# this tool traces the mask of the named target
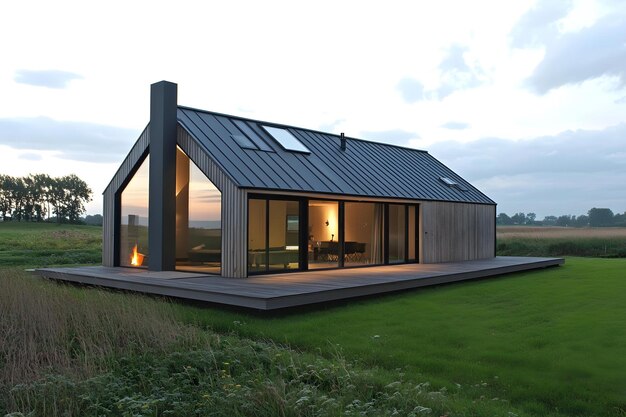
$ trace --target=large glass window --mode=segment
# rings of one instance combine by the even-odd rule
[[[416,232],[417,216],[418,211],[415,205],[408,205],[408,252],[407,261],[417,261],[417,236]]]
[[[310,200],[308,210],[308,269],[339,267],[339,204],[335,201],[326,201]]]
[[[299,265],[299,202],[295,201],[269,200],[269,259],[268,264],[270,270],[285,269],[297,269]]]
[[[177,152],[176,171],[176,268],[180,270],[195,271],[206,273],[220,274],[221,262],[221,242],[222,238],[221,221],[221,193],[215,186],[186,155],[179,147]]]
[[[148,215],[149,193],[149,157],[147,156],[130,181],[126,186],[121,195],[120,232],[120,255],[119,264],[122,266],[143,267],[147,267],[149,250],[148,245]]]
[[[352,266],[382,263],[383,235],[383,205],[378,203],[345,202],[345,231],[344,266]]]
[[[267,262],[266,239],[267,235],[266,212],[267,200],[263,199],[249,199],[248,204],[248,272],[250,273],[264,271],[267,269]]]
[[[406,232],[405,213],[406,206],[397,204],[388,204],[389,212],[389,231],[388,235],[389,243],[389,252],[388,257],[389,263],[399,263],[404,262],[406,258],[405,253]]]
[[[300,228],[300,201],[271,199],[249,199],[248,233],[248,272],[262,272],[272,270],[297,270],[300,266],[299,259],[300,248],[299,244]]]

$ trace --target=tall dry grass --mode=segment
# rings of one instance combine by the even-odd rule
[[[166,303],[138,296],[96,290],[90,291],[79,291],[74,287],[48,282],[16,269],[0,269],[0,388],[37,379],[50,372],[86,377],[94,375],[106,367],[112,356],[149,351],[163,351],[176,344],[197,346],[202,335],[191,327],[185,327],[175,321],[172,306]]]

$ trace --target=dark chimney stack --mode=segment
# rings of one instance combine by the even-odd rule
[[[345,151],[346,149],[346,140],[345,136],[343,132],[341,132],[340,136],[341,138],[340,147],[342,151]]]
[[[162,81],[151,85],[150,114],[149,132],[150,136],[149,203],[149,244],[150,252],[148,261],[149,271],[162,271],[175,270],[176,190],[176,140],[177,118],[177,85],[166,81]]]

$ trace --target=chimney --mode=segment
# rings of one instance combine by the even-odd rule
[[[177,85],[166,81],[151,84],[149,136],[150,140],[149,149],[150,158],[149,173],[149,254],[148,265],[150,271],[166,271],[175,269],[176,189],[176,154],[177,106]]]
[[[343,151],[347,150],[346,149],[346,140],[345,136],[343,132],[341,132],[340,137],[341,137],[340,148]]]

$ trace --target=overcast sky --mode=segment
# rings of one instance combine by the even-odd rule
[[[419,2],[318,1],[313,2],[237,1],[205,2],[117,1],[95,2],[57,0],[2,2],[0,11],[0,173],[15,175],[45,172],[55,176],[76,173],[94,189],[94,201],[87,206],[90,214],[101,213],[101,193],[149,119],[149,84],[165,79],[179,84],[179,104],[424,149],[462,175],[498,203],[498,212],[536,212],[539,218],[552,214],[582,214],[592,207],[607,207],[616,212],[626,212],[626,2],[617,0],[577,1],[453,1]]]

